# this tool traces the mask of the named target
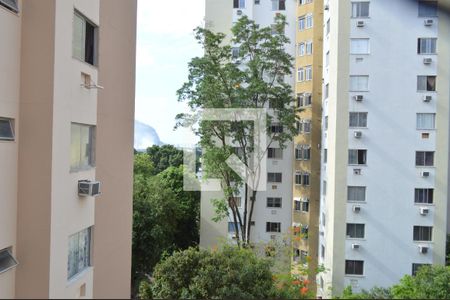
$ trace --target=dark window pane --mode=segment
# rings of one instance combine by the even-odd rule
[[[418,9],[418,13],[420,17],[436,17],[437,15],[437,1],[419,1]]]
[[[17,1],[18,0],[0,0],[0,5],[16,13],[19,12]]]
[[[4,272],[16,266],[17,264],[17,262],[11,254],[9,250],[7,249],[5,249],[0,251],[0,273]]]
[[[14,136],[13,127],[12,125],[13,121],[9,119],[0,119],[0,140],[14,140]]]

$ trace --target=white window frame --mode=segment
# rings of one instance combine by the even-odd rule
[[[368,1],[355,1],[351,2],[351,17],[354,18],[369,18],[370,16],[370,2]],[[367,16],[364,15],[363,17],[362,12],[362,5],[364,5],[366,4],[368,5],[367,10]]]
[[[416,129],[419,130],[435,130],[436,128],[436,113],[417,113],[416,116]]]
[[[305,81],[305,69],[301,67],[297,69],[297,80],[298,82],[302,82]]]
[[[313,80],[313,71],[312,66],[305,66],[305,81],[309,81]]]
[[[353,92],[365,92],[369,91],[369,76],[367,75],[350,75],[350,91]]]
[[[305,29],[308,29],[313,28],[313,15],[311,14],[307,14],[305,17]]]
[[[370,54],[370,39],[368,38],[351,38],[350,43],[350,54],[355,55],[366,55]],[[364,41],[365,43],[366,41],[366,45],[362,45]]]
[[[14,119],[10,118],[6,118],[0,117],[0,122],[4,123],[5,125],[6,123],[9,128],[9,132],[8,134],[0,135],[0,141],[14,141],[15,139],[15,125]]]
[[[418,46],[417,53],[420,55],[433,55],[437,54],[437,38],[418,38]]]
[[[367,128],[368,118],[368,112],[349,112],[349,128]],[[352,116],[356,116],[356,125],[354,124],[352,124]]]

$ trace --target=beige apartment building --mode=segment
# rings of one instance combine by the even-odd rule
[[[0,0],[0,149],[0,298],[128,298],[130,294],[132,206],[133,136],[134,110],[136,15],[137,4],[135,0]]]

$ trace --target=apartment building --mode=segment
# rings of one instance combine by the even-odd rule
[[[375,286],[389,287],[406,274],[414,274],[420,266],[428,264],[445,264],[445,242],[448,223],[449,119],[449,91],[450,39],[448,35],[450,20],[448,1],[376,0],[368,1],[330,0],[325,2],[324,23],[323,115],[320,228],[319,241],[319,262],[329,270],[318,276],[318,295],[324,297],[339,294],[345,286],[352,286],[354,290],[369,289]]]
[[[136,19],[136,1],[104,0],[0,0],[0,79],[0,298],[126,298],[130,297],[131,257],[133,142]]]
[[[289,142],[283,150],[275,142],[271,145],[266,162],[268,179],[266,191],[258,191],[252,221],[254,221],[252,228],[251,241],[255,243],[262,242],[268,242],[274,239],[282,239],[287,236],[292,225],[292,213],[293,201],[292,195],[293,173],[292,169],[294,153],[293,143]],[[230,36],[230,29],[237,20],[244,15],[261,26],[268,27],[272,25],[277,14],[285,15],[289,24],[285,29],[285,33],[292,42],[287,46],[286,51],[294,57],[295,53],[296,24],[295,20],[297,5],[296,1],[279,0],[275,1],[233,0],[228,1],[218,0],[206,0],[206,13],[205,24],[207,28],[216,32],[222,32]],[[211,199],[223,198],[223,192],[204,192],[201,197],[201,206],[200,245],[204,248],[219,244],[224,240],[232,239],[234,235],[234,223],[231,217],[220,222],[214,222],[212,219],[214,215],[214,208],[211,203]],[[291,76],[284,79],[294,87],[295,77]],[[237,200],[241,203],[241,210],[243,210],[244,201]]]
[[[302,238],[293,241],[293,259],[295,264],[309,264],[309,278],[312,284],[311,289],[315,286],[315,272],[317,268],[320,197],[320,173],[321,153],[320,148],[321,138],[322,72],[323,16],[323,1],[302,0],[298,1],[296,11],[297,15],[296,44],[296,81],[295,88],[297,100],[296,105],[299,110],[298,135],[294,139],[294,154],[293,165],[294,169],[293,200],[293,229]],[[293,272],[297,268],[294,264]]]

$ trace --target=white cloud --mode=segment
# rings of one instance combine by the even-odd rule
[[[146,67],[151,66],[155,63],[155,59],[153,55],[151,50],[151,46],[145,44],[139,43],[137,44],[136,55],[136,60],[138,63],[138,67]]]
[[[202,25],[205,11],[204,0],[173,0],[169,1],[165,0],[138,0],[138,25],[139,31],[150,33],[169,34],[182,34],[191,33],[195,27]]]

